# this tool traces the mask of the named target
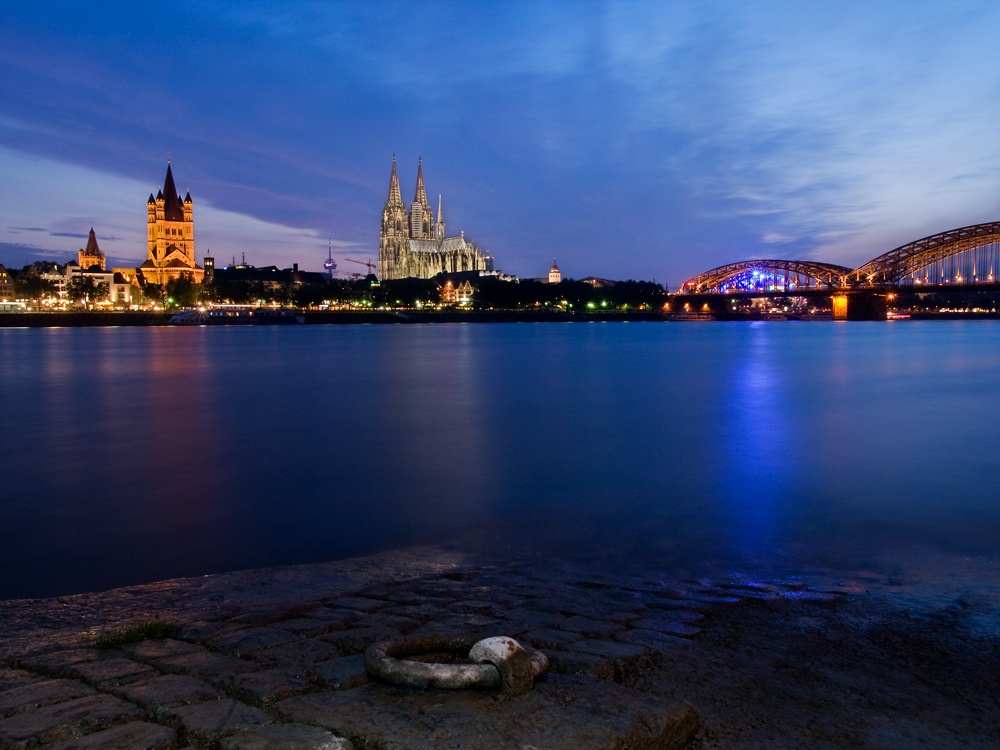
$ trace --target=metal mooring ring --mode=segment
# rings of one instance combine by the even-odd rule
[[[530,689],[533,682],[548,669],[548,660],[544,654],[534,649],[523,647],[513,639],[503,636],[480,640],[473,636],[438,635],[408,637],[372,645],[365,652],[366,672],[373,678],[386,683],[425,688],[473,689],[500,689],[507,696],[519,695]],[[441,664],[410,661],[405,656],[437,652],[467,653],[473,661],[486,663],[462,664]]]

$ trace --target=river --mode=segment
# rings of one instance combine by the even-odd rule
[[[587,323],[0,329],[0,599],[61,595],[227,570],[323,561],[418,544],[454,545],[487,559],[523,555],[554,555],[669,571],[893,568],[902,559],[996,559],[1000,550],[1000,321],[903,321],[890,323]]]

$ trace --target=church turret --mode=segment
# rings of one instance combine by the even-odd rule
[[[443,220],[442,199],[439,193],[439,204],[437,214],[437,222],[435,226],[435,239],[440,242],[445,239],[445,224]]]

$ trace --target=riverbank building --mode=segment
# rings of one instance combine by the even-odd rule
[[[474,241],[464,238],[464,230],[458,237],[447,237],[440,195],[436,217],[427,199],[422,170],[422,159],[418,163],[417,183],[414,200],[408,211],[401,197],[394,154],[392,166],[388,199],[383,210],[380,234],[379,261],[379,278],[385,280],[412,278],[429,279],[443,273],[455,273],[477,271],[492,271],[492,258],[483,254]]]
[[[195,261],[193,222],[193,202],[189,192],[182,200],[176,189],[169,160],[164,185],[155,198],[151,193],[147,202],[148,234],[148,257],[139,269],[147,283],[164,284],[187,273],[195,283],[202,283],[204,271]]]

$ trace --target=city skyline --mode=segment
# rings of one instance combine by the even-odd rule
[[[376,258],[387,161],[397,152],[401,183],[414,184],[419,156],[432,166],[426,180],[445,197],[448,222],[475,229],[474,238],[505,272],[531,277],[544,275],[555,255],[566,277],[654,278],[674,286],[714,266],[754,256],[815,259],[852,266],[918,237],[998,218],[1000,151],[993,128],[1000,74],[992,39],[1000,28],[1000,10],[986,3],[814,3],[773,3],[677,5],[432,5],[417,18],[395,5],[172,6],[170,10],[24,7],[3,11],[0,59],[6,113],[0,119],[0,201],[0,262],[18,266],[36,258],[69,259],[93,225],[109,258],[134,265],[144,257],[146,197],[161,179],[170,152],[180,188],[198,201],[197,253],[225,260],[246,251],[249,261],[321,270],[329,239],[336,257]]]

